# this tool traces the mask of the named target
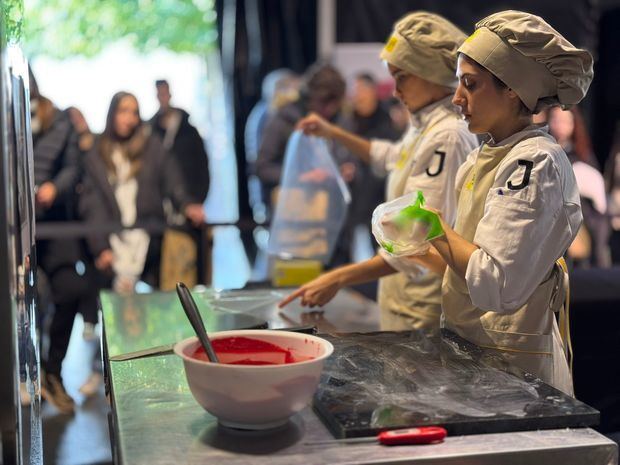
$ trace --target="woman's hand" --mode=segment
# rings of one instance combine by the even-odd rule
[[[303,134],[323,137],[331,140],[333,134],[334,126],[316,113],[311,113],[307,116],[299,120],[295,128],[301,130],[305,133]]]
[[[117,276],[113,282],[113,290],[119,294],[126,295],[134,293],[135,289],[136,279],[132,277],[124,276]]]
[[[340,173],[343,179],[347,183],[351,183],[354,179],[356,175],[356,171],[357,171],[355,163],[351,162],[346,162],[341,164],[339,168],[340,169]]]
[[[315,184],[322,183],[331,176],[325,169],[319,168],[315,168],[300,175],[298,179],[300,183],[313,183]]]
[[[467,240],[460,235],[439,215],[444,234],[435,238],[430,241],[433,247],[449,267],[461,278],[465,280],[469,260],[474,252],[479,249],[477,245]],[[434,211],[439,214],[436,210],[428,209]]]
[[[192,224],[195,227],[199,227],[206,221],[206,216],[204,212],[203,205],[198,203],[193,204],[189,204],[184,208],[184,213],[187,218]]]
[[[49,209],[55,201],[57,194],[57,190],[54,184],[48,181],[39,186],[36,193],[35,199],[36,203],[45,209]]]
[[[95,265],[97,269],[101,271],[105,271],[111,269],[114,262],[114,255],[111,249],[103,250],[95,260]]]
[[[337,293],[342,287],[339,270],[334,270],[320,276],[304,285],[282,300],[278,305],[280,309],[294,300],[300,297],[302,306],[308,306],[312,308],[316,306],[322,306],[328,303]]]

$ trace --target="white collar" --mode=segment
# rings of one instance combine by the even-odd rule
[[[452,95],[449,95],[441,99],[431,103],[415,112],[410,114],[410,121],[412,126],[418,129],[426,127],[440,115],[444,114],[446,110],[455,113],[455,107],[452,103]]]
[[[531,137],[531,133],[538,133],[542,136],[550,137],[549,132],[548,126],[545,122],[541,124],[533,124],[529,125],[520,131],[514,133],[501,141],[496,143],[490,135],[486,145],[493,146],[498,146],[511,145],[518,141],[523,139],[527,136]]]

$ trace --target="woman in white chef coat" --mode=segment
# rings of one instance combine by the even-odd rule
[[[381,140],[366,140],[328,122],[313,113],[299,122],[298,126],[307,133],[333,139],[343,144],[371,166],[378,175],[389,175],[387,185],[387,201],[420,190],[424,193],[427,205],[442,211],[446,221],[451,222],[455,219],[456,203],[454,184],[457,171],[469,152],[478,145],[477,140],[468,130],[451,101],[457,82],[455,75],[457,50],[467,36],[454,25],[440,16],[423,11],[410,14],[398,21],[380,56],[386,62],[396,84],[395,94],[411,112],[411,124],[403,139],[397,143]],[[378,299],[381,310],[382,329],[397,330],[416,328],[438,329],[441,310],[441,275],[420,266],[404,265],[382,252],[365,262],[345,266],[326,273],[300,288],[281,302],[281,306],[300,296],[302,305],[324,305],[344,286],[366,282],[381,278]]]
[[[445,235],[432,241],[434,247],[428,255],[417,259],[428,264],[443,261],[448,265],[442,287],[443,325],[475,344],[503,352],[514,364],[538,376],[544,381],[567,393],[572,393],[572,382],[554,313],[562,306],[564,299],[563,285],[564,273],[557,263],[575,237],[582,221],[577,184],[568,158],[544,125],[532,125],[532,115],[551,104],[567,108],[579,102],[585,95],[593,76],[591,55],[586,51],[574,47],[540,17],[517,11],[505,11],[488,16],[476,24],[476,30],[459,49],[457,72],[459,83],[453,102],[460,107],[472,133],[490,135],[488,141],[470,155],[457,174],[456,186],[458,199],[457,218],[453,229],[444,221]]]

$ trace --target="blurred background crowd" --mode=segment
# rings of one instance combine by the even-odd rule
[[[415,8],[437,11],[471,32],[475,19],[501,7],[480,1],[467,6],[436,5],[431,2],[362,2],[339,0],[332,10],[337,19],[326,33],[318,2],[194,1],[167,0],[142,2],[34,0],[23,4],[10,0],[25,20],[15,19],[31,62],[30,101],[33,140],[40,306],[40,316],[47,335],[42,394],[64,414],[75,411],[75,403],[64,387],[61,371],[76,314],[82,314],[84,339],[96,337],[98,291],[107,288],[124,294],[151,289],[171,289],[176,281],[240,288],[249,280],[267,280],[266,245],[287,142],[299,119],[312,111],[362,137],[396,140],[407,130],[410,114],[393,95],[393,83],[377,55],[396,18]],[[596,77],[590,95],[581,108],[564,111],[557,109],[538,115],[538,122],[546,122],[572,163],[581,196],[584,224],[568,254],[573,268],[607,268],[620,264],[620,106],[615,86],[620,76],[618,54],[620,7],[613,2],[572,1],[543,6],[523,1],[510,6],[543,15],[575,44],[591,49],[596,59]],[[371,211],[385,198],[385,183],[369,166],[334,142],[329,147],[353,198],[331,266],[370,257],[374,247],[370,232]],[[234,252],[229,247],[221,258],[213,247],[214,240],[239,245],[241,259],[227,260]],[[81,390],[87,395],[100,389],[100,367],[96,366]]]

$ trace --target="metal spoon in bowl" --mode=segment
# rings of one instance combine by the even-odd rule
[[[213,348],[209,339],[202,319],[190,291],[184,283],[178,282],[176,285],[176,290],[186,315],[190,322],[198,338],[210,361],[214,363],[219,363],[218,358]]]

